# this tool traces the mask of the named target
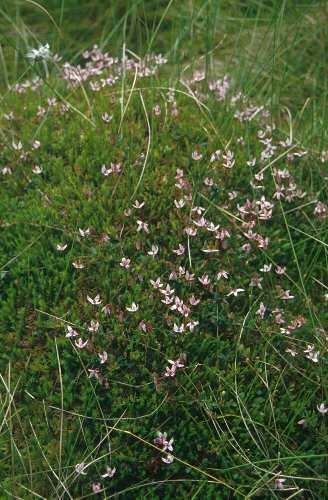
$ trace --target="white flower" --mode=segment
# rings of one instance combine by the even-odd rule
[[[139,306],[134,302],[133,301],[130,307],[126,307],[126,310],[130,312],[136,312],[139,308]]]
[[[65,251],[66,247],[67,249],[67,244],[57,244],[56,247],[57,250],[61,252]]]
[[[167,464],[171,464],[174,460],[174,456],[172,454],[168,453],[166,457],[167,458],[163,457],[162,456],[162,461]]]
[[[40,45],[38,49],[30,49],[27,53],[26,57],[30,60],[31,64],[34,64],[36,60],[40,59],[41,60],[50,60],[52,56],[51,53],[50,49],[49,44],[44,44],[46,45]]]
[[[98,353],[98,356],[100,360],[100,364],[104,364],[107,360],[108,359],[108,355],[106,351],[101,352],[103,353]]]
[[[231,289],[231,291],[226,295],[229,296],[234,295],[235,297],[240,293],[245,292],[245,290],[240,288],[235,288],[237,289]]]
[[[103,478],[111,478],[115,475],[116,471],[116,467],[110,468],[111,467],[107,467],[105,473],[100,476]]]
[[[323,403],[319,404],[321,405],[317,405],[317,408],[320,413],[324,415],[325,414],[328,412],[328,407]]]
[[[147,252],[149,256],[155,257],[157,254],[159,249],[157,245],[152,245],[151,250]]]
[[[87,300],[90,304],[95,305],[100,305],[102,302],[100,298],[100,296],[98,293],[93,300],[90,296],[87,295]]]
[[[75,472],[80,475],[86,475],[87,473],[85,471],[86,466],[85,463],[79,463],[75,465]]]

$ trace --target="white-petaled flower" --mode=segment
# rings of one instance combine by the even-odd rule
[[[110,123],[111,119],[112,121],[112,116],[110,115],[106,112],[102,114],[102,120],[106,123]]]
[[[100,298],[100,296],[98,293],[94,298],[93,300],[90,296],[87,295],[87,300],[90,304],[95,305],[100,305],[102,302]]]
[[[204,286],[208,286],[211,282],[210,278],[209,277],[205,272],[199,279],[198,277],[198,281]]]
[[[57,244],[56,247],[57,250],[61,252],[65,251],[67,247],[67,244]]]
[[[306,353],[306,358],[310,360],[315,363],[318,363],[319,361],[319,357],[320,353],[319,351],[315,351],[315,349],[314,345],[308,345],[306,349],[302,352]]]
[[[88,343],[88,338],[84,343],[82,338],[77,339],[79,340],[75,340],[75,346],[79,348],[80,349],[81,349],[85,348]]]
[[[290,290],[282,290],[281,294],[280,295],[280,299],[285,300],[290,300],[294,299],[294,296],[290,294]]]
[[[108,359],[108,355],[106,351],[101,352],[103,353],[98,353],[98,356],[100,360],[100,364],[104,364],[107,360]]]
[[[286,482],[286,478],[277,477],[275,480],[275,487],[278,489],[284,489],[284,483]]]
[[[121,259],[120,266],[126,269],[127,269],[131,266],[130,265],[131,260],[127,258],[124,257]]]
[[[34,165],[32,168],[32,172],[37,175],[40,175],[42,172],[43,171],[41,167],[37,165]]]
[[[185,327],[184,324],[181,324],[180,326],[175,323],[174,323],[173,327],[173,331],[176,333],[183,333],[185,331]]]
[[[160,278],[157,278],[156,281],[152,280],[150,280],[150,282],[153,287],[153,288],[158,289],[162,288],[163,286],[163,285],[160,280]]]
[[[185,252],[185,247],[181,244],[180,243],[177,249],[173,249],[173,252],[176,254],[180,256],[184,254]]]
[[[264,264],[264,266],[259,270],[262,272],[266,273],[271,271],[272,265],[273,264],[266,265],[268,264]]]
[[[190,332],[193,332],[194,328],[199,325],[199,322],[197,321],[191,321],[186,324],[188,325],[186,325]]]
[[[87,228],[83,230],[82,228],[79,228],[79,232],[82,237],[86,237],[90,235],[90,228]]]
[[[135,302],[132,302],[131,306],[130,307],[126,307],[126,310],[133,313],[137,311],[138,311],[139,307]]]
[[[141,202],[141,203],[137,200],[135,200],[134,204],[133,202],[133,207],[136,209],[141,209],[145,204],[145,202]]]
[[[75,465],[75,472],[79,475],[85,475],[88,473],[85,471],[86,467],[85,463],[79,463]]]
[[[98,321],[92,320],[91,321],[89,327],[88,325],[88,330],[93,333],[97,333],[99,329],[100,324],[99,323]]]
[[[168,453],[166,457],[162,457],[162,461],[167,464],[171,464],[174,460],[174,456],[172,454]]]
[[[107,467],[105,473],[100,476],[103,478],[111,478],[115,475],[116,471],[116,467],[110,468],[111,467]]]
[[[159,248],[158,247],[157,245],[152,245],[151,250],[147,252],[149,256],[155,257],[158,253]]]
[[[222,278],[227,279],[229,278],[229,274],[227,271],[223,270],[222,270],[217,273],[216,279],[219,280]]]
[[[147,233],[149,233],[148,224],[140,220],[137,220],[137,231],[139,232],[143,230],[144,231]]]
[[[264,318],[266,310],[266,308],[263,302],[261,302],[260,305],[259,309],[256,312],[256,314],[260,316],[262,320]]]
[[[48,43],[44,45],[40,45],[38,49],[31,49],[27,52],[26,57],[30,60],[31,64],[33,64],[38,60],[50,60],[52,57],[49,44]]]
[[[229,296],[234,295],[235,297],[240,293],[245,292],[245,290],[240,288],[234,288],[236,289],[231,289],[230,292],[226,295]]]
[[[192,159],[196,161],[200,161],[198,160],[202,159],[202,154],[197,151],[194,151],[192,154]]]
[[[73,267],[77,269],[81,269],[85,268],[85,265],[82,263],[78,261],[76,261],[72,263]]]
[[[66,338],[70,338],[74,337],[79,336],[79,333],[75,330],[69,325],[67,325],[66,328]]]
[[[328,412],[328,407],[324,404],[326,403],[322,403],[319,405],[317,405],[317,409],[320,413],[324,415],[325,414]]]
[[[159,430],[157,433],[157,437],[155,438],[153,442],[157,445],[162,448],[162,451],[173,451],[173,444],[174,440],[172,437],[169,441],[167,438],[167,434],[166,432],[162,433]]]

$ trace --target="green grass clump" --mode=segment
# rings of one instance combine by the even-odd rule
[[[324,112],[325,83],[317,81],[310,67],[312,95],[305,84],[302,88],[305,103],[291,102],[290,88],[300,69],[291,59],[298,42],[288,49],[284,77],[276,82],[265,69],[264,44],[258,56],[243,52],[238,73],[230,58],[233,41],[237,46],[250,39],[250,50],[263,35],[264,13],[275,23],[264,39],[277,41],[276,34],[289,36],[284,22],[292,16],[285,2],[228,3],[222,12],[229,41],[225,64],[217,64],[213,45],[221,35],[213,15],[215,2],[195,2],[192,13],[185,5],[180,13],[203,38],[200,50],[191,38],[189,56],[210,48],[210,58],[201,56],[180,68],[175,56],[180,48],[170,4],[155,1],[148,18],[148,40],[140,40],[140,56],[135,53],[141,2],[132,19],[123,2],[115,3],[117,15],[126,29],[115,40],[120,50],[106,55],[105,24],[99,48],[67,60],[74,46],[60,52],[64,59],[37,60],[32,66],[25,56],[24,23],[38,23],[25,3],[19,5],[17,42],[21,75],[15,79],[7,70],[0,119],[0,186],[1,282],[0,327],[2,346],[0,370],[0,498],[86,498],[95,496],[133,498],[324,498],[327,486],[327,388],[327,283],[327,154],[325,150]],[[76,7],[72,1],[67,16],[63,2],[59,26],[71,28],[70,17]],[[229,23],[238,16],[254,28],[238,31]],[[94,2],[93,10],[98,27],[105,22],[100,13],[102,2]],[[256,76],[262,63],[262,92],[257,92]],[[13,19],[10,5],[3,9],[3,20]],[[167,61],[152,55],[154,47],[167,55]],[[108,467],[117,469],[112,478],[102,478]],[[56,6],[49,3],[49,13],[58,22]],[[75,25],[90,43],[97,40]],[[167,442],[159,440],[156,432],[167,433]],[[281,38],[273,53],[280,58]],[[302,36],[314,39],[310,29]],[[259,66],[248,65],[254,56]]]

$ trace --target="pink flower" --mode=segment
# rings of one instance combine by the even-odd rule
[[[120,266],[126,269],[127,269],[131,266],[130,265],[131,260],[127,258],[123,257],[120,263]]]
[[[156,281],[152,280],[150,280],[151,285],[156,289],[159,289],[163,287],[163,285],[160,280],[160,278],[157,278]]]
[[[67,325],[66,328],[67,333],[66,334],[66,338],[70,338],[74,337],[79,336],[79,333],[75,330],[69,325]]]
[[[285,300],[290,300],[294,299],[294,296],[290,294],[290,290],[282,290],[281,294],[280,295],[280,299]]]
[[[79,340],[75,340],[75,346],[79,348],[80,349],[81,349],[85,348],[88,343],[88,341],[87,339],[84,343],[82,339],[82,338],[77,339]]]
[[[204,286],[208,286],[211,282],[211,281],[208,275],[206,273],[204,274],[199,278],[198,279],[200,283]]]
[[[197,151],[194,151],[192,154],[192,159],[196,161],[200,161],[198,160],[202,159],[202,154]]]
[[[184,254],[185,252],[185,247],[181,244],[179,244],[178,248],[173,250],[174,253],[180,256]]]
[[[101,484],[99,483],[92,483],[92,490],[94,494],[97,494],[101,493],[102,489]]]
[[[111,311],[110,305],[109,304],[105,304],[102,308],[102,312],[106,315],[110,315]]]

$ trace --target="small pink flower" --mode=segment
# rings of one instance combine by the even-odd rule
[[[126,269],[127,269],[131,266],[130,265],[131,260],[127,258],[123,257],[120,263],[120,266]]]
[[[105,304],[102,308],[102,312],[106,315],[110,315],[111,311],[110,305],[109,304]]]
[[[74,337],[79,336],[79,333],[75,330],[69,325],[67,325],[66,328],[67,333],[66,334],[66,338],[70,338]]]
[[[199,278],[198,279],[200,283],[204,286],[208,286],[211,282],[211,281],[208,275],[206,273],[204,274]]]
[[[87,339],[84,343],[82,338],[77,339],[79,340],[75,340],[75,346],[79,348],[80,349],[81,349],[85,348],[88,343],[88,341]]]
[[[101,493],[102,489],[101,484],[99,483],[92,483],[92,489],[94,494],[98,494]]]
[[[185,252],[185,247],[181,244],[179,244],[178,248],[173,250],[174,253],[180,256],[184,254]]]
[[[198,161],[202,159],[202,154],[197,151],[194,151],[192,154],[192,159],[196,161]]]

